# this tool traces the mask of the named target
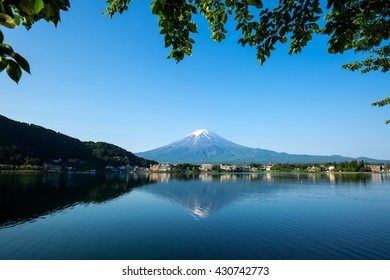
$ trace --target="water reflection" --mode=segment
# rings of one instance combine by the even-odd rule
[[[43,215],[45,215],[82,203],[86,204],[91,203],[102,203],[114,199],[123,195],[142,185],[153,183],[147,176],[139,176],[135,178],[129,175],[108,174],[104,175],[72,174],[2,174],[0,177],[0,227],[8,226],[29,221]]]
[[[308,188],[314,186],[343,188],[353,186],[366,186],[372,183],[390,183],[390,176],[383,174],[344,174],[334,173],[312,174],[296,174],[292,173],[276,174],[267,173],[229,174],[194,174],[182,175],[160,174],[153,174],[124,175],[112,174],[101,175],[49,174],[30,175],[10,174],[0,174],[0,228],[10,226],[32,220],[40,216],[59,211],[77,204],[102,203],[119,197],[130,192],[136,188],[141,191],[150,193],[160,198],[171,201],[187,209],[194,217],[203,219],[208,217],[214,212],[241,199],[247,198],[256,193],[263,199],[270,197],[268,193],[286,192],[286,188],[303,188],[301,193],[307,193]]]
[[[140,189],[164,199],[177,203],[188,210],[195,218],[207,218],[214,212],[236,201],[250,197],[254,194],[264,199],[271,197],[269,193],[283,192],[285,196],[286,188],[297,188],[302,188],[301,193],[307,195],[310,191],[310,187],[316,186],[317,187],[328,188],[332,186],[342,188],[353,186],[365,186],[371,182],[378,181],[385,181],[390,182],[389,176],[381,174],[344,174],[324,173],[320,174],[316,173],[280,173],[276,174],[266,173],[250,173],[246,174],[239,173],[235,174],[192,174],[181,176],[166,174],[152,174],[150,179],[155,182],[162,183],[151,186],[146,186]]]
[[[334,184],[340,183],[344,184],[347,183],[359,185],[377,181],[378,182],[390,181],[390,177],[389,174],[350,173],[335,173],[331,172],[325,173],[294,173],[290,172],[288,173],[232,173],[210,174],[206,173],[198,174],[184,174],[154,173],[147,175],[150,179],[150,181],[167,183],[171,181],[184,181],[199,180],[203,182],[213,182],[218,181],[222,182],[247,181],[285,182],[294,182],[292,181],[301,182],[326,182]]]

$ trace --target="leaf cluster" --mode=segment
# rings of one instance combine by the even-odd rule
[[[372,103],[371,105],[374,106],[382,107],[390,104],[390,97],[389,97],[387,98],[386,98],[382,100]],[[386,124],[390,124],[390,120],[386,120],[385,122]]]
[[[362,74],[374,71],[388,72],[390,68],[390,47],[389,43],[390,35],[390,1],[386,0],[356,1],[332,1],[333,9],[324,17],[328,21],[322,33],[330,35],[329,46],[329,53],[342,53],[347,50],[354,50],[355,53],[367,53],[369,54],[363,61],[357,61],[345,64],[342,68],[353,71],[360,70]],[[390,104],[390,97],[373,103],[370,105],[381,107]],[[386,124],[390,123],[387,119]]]
[[[28,62],[22,56],[15,52],[11,46],[7,44],[3,43],[4,36],[0,29],[0,72],[6,70],[9,77],[17,83],[18,83],[22,75],[22,69],[30,74],[30,67]]]
[[[230,16],[236,21],[236,30],[242,32],[242,37],[237,42],[243,45],[256,46],[257,50],[257,57],[260,63],[264,63],[277,43],[287,43],[287,37],[290,36],[290,53],[298,53],[312,37],[312,33],[319,32],[320,28],[316,22],[319,18],[322,11],[319,5],[319,0],[299,1],[279,1],[279,4],[272,9],[264,7],[262,0],[213,0],[154,0],[152,4],[152,13],[159,17],[159,26],[164,37],[165,47],[171,47],[169,58],[173,58],[178,62],[182,60],[184,56],[192,54],[192,45],[196,42],[190,37],[190,33],[197,33],[198,29],[196,23],[192,21],[192,15],[200,13],[208,21],[211,32],[211,38],[215,41],[220,42],[226,38],[227,30],[225,26]],[[107,12],[111,17],[117,12],[121,13],[128,9],[129,0],[108,0]]]
[[[325,18],[327,21],[326,25],[322,33],[330,36],[329,43],[329,53],[342,53],[347,50],[354,50],[355,53],[371,53],[375,56],[370,56],[364,61],[345,65],[344,68],[352,71],[363,68],[362,73],[366,73],[372,70],[380,70],[386,73],[390,68],[390,49],[388,40],[390,39],[390,2],[386,0],[356,0],[352,1],[331,1],[332,8]]]
[[[192,20],[194,14],[200,14],[208,21],[212,40],[219,42],[226,38],[227,30],[225,26],[230,17],[236,22],[236,31],[240,32],[242,36],[238,40],[239,45],[256,47],[257,58],[261,64],[267,60],[278,44],[289,43],[289,54],[301,52],[315,34],[329,35],[328,52],[336,54],[351,50],[357,53],[369,54],[366,59],[345,64],[342,68],[354,71],[359,70],[363,73],[374,71],[387,72],[390,68],[390,0],[355,0],[341,1],[329,0],[325,1],[313,0],[278,0],[273,4],[268,1],[256,0],[152,0],[152,13],[159,18],[160,33],[164,36],[165,47],[171,49],[168,58],[172,58],[179,62],[186,56],[191,56],[194,42],[193,33],[198,33],[198,25]],[[69,0],[1,0],[0,5],[0,27],[14,28],[21,23],[28,29],[38,20],[44,19],[56,25],[60,19],[60,11],[66,11],[70,6]],[[4,36],[0,29],[0,72],[6,70],[11,79],[17,82],[21,79],[22,70],[30,73],[28,62],[4,42]],[[106,0],[107,6],[105,13],[112,17],[117,13],[121,14],[127,10],[131,0]],[[389,105],[388,98],[371,104],[375,106]],[[321,3],[326,3],[326,15],[321,7]]]
[[[67,11],[70,6],[69,0],[21,0],[17,1],[13,0],[2,0],[0,3],[0,27],[4,27],[10,29],[15,28],[21,24],[28,29],[37,21],[41,19],[51,22],[56,26],[60,19],[60,11]],[[30,74],[30,67],[28,62],[19,54],[14,51],[12,47],[4,42],[4,35],[0,28],[0,73],[5,70],[11,79],[18,83],[22,75],[22,70]]]
[[[192,44],[196,42],[190,36],[191,33],[197,33],[197,26],[192,20],[192,14],[197,14],[196,7],[188,3],[184,0],[170,1],[172,0],[158,0],[152,2],[152,13],[159,17],[159,26],[161,30],[160,33],[164,35],[165,47],[171,47],[172,49],[168,57],[169,58],[173,58],[178,62],[182,60],[185,55],[192,56]]]
[[[390,47],[385,44],[390,35],[390,2],[386,0],[375,0],[327,1],[328,14],[324,15],[319,0],[281,0],[273,7],[269,3],[266,8],[261,0],[155,0],[152,4],[152,13],[159,17],[160,34],[164,34],[165,46],[173,48],[169,57],[179,61],[186,55],[191,55],[194,41],[189,35],[198,32],[196,23],[191,20],[191,15],[199,13],[208,21],[212,39],[219,42],[226,38],[225,24],[231,16],[236,23],[236,30],[241,32],[242,36],[237,42],[243,46],[247,45],[256,47],[258,60],[263,63],[268,59],[278,43],[290,42],[289,54],[301,52],[315,34],[324,34],[330,36],[329,43],[329,53],[342,53],[347,50],[353,50],[357,52],[367,52],[373,54],[363,61],[344,65],[344,69],[355,70],[362,68],[363,73],[373,70],[389,71],[390,65]],[[111,17],[117,12],[121,13],[128,9],[129,0],[108,0],[107,12]],[[327,21],[325,27],[320,27],[319,23]],[[324,16],[325,21],[320,18]]]
[[[171,52],[168,57],[173,58],[178,62],[184,59],[185,55],[192,55],[192,48],[195,41],[189,34],[199,32],[196,23],[191,20],[191,15],[199,13],[208,21],[212,39],[219,42],[226,38],[227,31],[225,25],[230,17],[236,22],[236,30],[243,34],[237,41],[243,46],[256,47],[258,60],[262,64],[267,60],[275,49],[277,44],[284,44],[289,42],[289,54],[301,52],[315,34],[329,35],[328,48],[329,53],[343,53],[348,50],[369,55],[363,60],[345,64],[342,68],[354,71],[360,69],[362,74],[371,71],[387,72],[390,68],[390,0],[356,0],[340,1],[330,0],[326,1],[312,0],[279,0],[274,4],[260,0],[153,0],[152,5],[152,13],[159,17],[159,26],[164,37],[165,47],[171,47]],[[128,9],[129,0],[107,0],[108,5],[107,10],[110,17],[117,12],[121,13]],[[389,104],[389,98],[371,104],[376,107]],[[326,2],[326,15],[321,7]]]
[[[123,12],[128,10],[128,5],[130,4],[131,0],[106,0],[106,2],[108,5],[106,8],[106,12],[103,13],[103,16],[104,15],[108,14],[111,18],[117,13],[122,14]]]

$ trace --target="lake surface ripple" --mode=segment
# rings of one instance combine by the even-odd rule
[[[390,176],[386,174],[278,174],[263,173],[259,174],[232,174],[175,176],[167,174],[134,175],[126,174],[91,175],[83,174],[0,174],[0,259],[177,259],[383,259],[390,260]]]

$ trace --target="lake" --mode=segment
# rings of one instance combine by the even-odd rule
[[[81,174],[0,174],[0,259],[115,259],[242,259],[304,259],[353,259],[390,259],[390,174],[278,174],[262,173],[258,174],[234,174],[177,176],[166,174],[146,174],[142,175],[120,174],[91,175]]]

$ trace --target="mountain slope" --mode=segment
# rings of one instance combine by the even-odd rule
[[[282,153],[264,149],[246,147],[229,141],[206,129],[201,129],[192,133],[183,139],[162,147],[148,151],[135,154],[141,157],[161,162],[201,164],[206,163],[221,164],[219,163],[242,164],[246,164],[254,162],[259,163],[317,163],[336,162],[356,160],[353,158],[338,156],[326,156],[298,155]],[[372,162],[377,162],[378,160],[361,157],[357,159]]]
[[[77,159],[81,162],[85,162],[86,165],[92,167],[103,167],[108,164],[115,165],[130,165],[149,166],[151,162],[138,157],[132,153],[114,145],[101,142],[96,143],[92,142],[83,142],[75,138],[70,137],[61,133],[32,124],[17,122],[0,115],[0,163],[9,164],[20,165],[28,163],[40,164],[55,159],[61,159],[66,162],[70,159]]]
[[[151,163],[153,164],[157,162],[152,161],[139,157],[128,151],[115,145],[103,142],[94,142],[90,141],[88,142],[84,142],[84,145],[91,151],[93,156],[104,162],[105,165],[120,166],[122,165],[139,166],[149,167]]]

